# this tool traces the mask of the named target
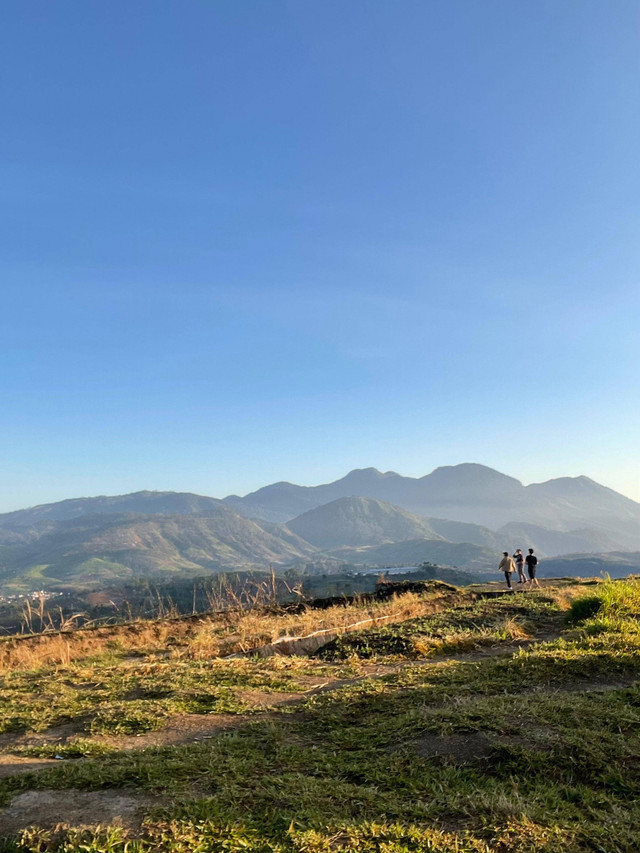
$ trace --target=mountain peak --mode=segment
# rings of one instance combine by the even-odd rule
[[[459,463],[461,464],[446,466],[440,466],[426,476],[430,478],[436,476],[440,478],[446,478],[450,480],[463,480],[478,479],[499,481],[497,480],[507,481],[520,484],[520,481],[508,475],[502,473],[490,467],[477,463]]]
[[[472,492],[489,490],[497,497],[513,497],[523,491],[524,487],[520,481],[487,466],[475,463],[464,463],[454,466],[440,466],[417,482],[427,485],[441,494],[449,493],[453,496],[462,497],[463,493],[471,490]]]
[[[571,477],[567,476],[549,479],[540,483],[531,484],[531,487],[548,489],[565,490],[568,488],[574,490],[587,489],[595,489],[600,490],[608,488],[589,478],[584,475],[580,475],[575,477]]]
[[[306,512],[286,524],[288,528],[314,546],[329,549],[348,546],[355,547],[424,538],[435,540],[444,540],[442,536],[433,530],[426,519],[417,517],[403,509],[377,499],[358,496],[345,496]]]
[[[360,480],[380,480],[394,473],[390,472],[383,473],[374,467],[366,467],[368,468],[355,469],[351,470],[348,474],[343,477],[341,481]]]

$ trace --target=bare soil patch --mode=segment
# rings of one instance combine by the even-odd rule
[[[450,763],[458,765],[478,762],[487,759],[494,747],[491,741],[483,734],[477,733],[447,736],[425,735],[404,746],[414,753],[425,758],[441,758]]]
[[[3,778],[35,771],[45,769],[52,764],[60,763],[54,759],[38,758],[29,758],[7,755],[0,755],[0,778]]]
[[[276,693],[257,690],[248,690],[244,691],[239,691],[237,695],[240,700],[250,706],[252,710],[261,710],[302,701],[308,694],[296,692],[285,693],[285,692]]]
[[[132,735],[92,737],[92,740],[106,744],[120,750],[140,749],[151,746],[170,746],[199,741],[245,725],[253,718],[249,715],[220,714],[210,715],[183,714],[169,718],[166,725],[161,729],[136,735]]]
[[[24,792],[13,798],[9,806],[0,810],[0,826],[5,835],[15,835],[28,826],[52,830],[92,828],[98,826],[118,826],[128,830],[138,830],[146,813],[155,803],[151,798],[112,790],[85,792],[74,790],[44,790]]]
[[[78,718],[72,722],[49,728],[41,732],[14,733],[10,732],[0,734],[0,750],[8,750],[23,747],[40,746],[55,743],[63,744],[82,731],[83,718]]]

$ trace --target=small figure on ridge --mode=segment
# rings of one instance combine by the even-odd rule
[[[508,552],[503,552],[503,558],[500,563],[498,569],[504,572],[504,573],[508,589],[513,591],[511,580],[511,575],[515,570],[515,564],[513,559],[509,556]]]
[[[528,548],[529,552],[525,559],[525,560],[530,581],[530,590],[534,585],[540,589],[540,584],[536,577],[536,569],[538,562],[537,558],[534,554],[534,549]]]
[[[513,558],[515,562],[518,575],[518,583],[526,583],[527,581],[524,571],[524,557],[522,553],[521,549],[517,549],[513,555]]]

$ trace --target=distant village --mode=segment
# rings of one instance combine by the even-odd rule
[[[35,601],[33,600],[44,601],[65,595],[61,592],[56,592],[41,590],[25,593],[21,593],[9,595],[4,595],[0,594],[0,605],[13,604],[23,601]]]

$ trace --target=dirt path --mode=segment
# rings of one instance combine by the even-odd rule
[[[277,718],[277,709],[299,705],[310,697],[336,691],[354,684],[395,674],[410,666],[428,668],[449,661],[461,662],[509,656],[521,649],[556,638],[562,630],[548,628],[533,638],[526,638],[458,654],[418,660],[363,664],[359,676],[351,678],[330,678],[322,683],[314,679],[305,693],[272,693],[247,690],[241,697],[254,708],[251,713],[207,715],[184,714],[171,717],[162,729],[137,736],[103,736],[90,738],[119,752],[208,741],[228,732]],[[118,790],[87,792],[44,789],[26,791],[14,797],[7,807],[0,809],[0,823],[3,833],[14,835],[37,819],[38,826],[55,831],[62,826],[91,827],[98,825],[118,825],[134,837],[138,833],[144,814],[160,802],[149,797]],[[481,764],[487,761],[495,744],[495,738],[484,733],[444,736],[428,734],[401,744],[397,747],[427,757],[436,757],[455,764]],[[553,686],[543,684],[517,692],[527,693],[539,690],[550,692],[599,692],[627,687],[639,681],[636,675],[625,676],[618,674],[568,682]],[[44,732],[18,736],[7,734],[0,736],[0,749],[49,744],[64,744],[77,736],[76,725],[66,724]],[[0,753],[0,778],[36,772],[74,759],[35,758]]]
[[[161,729],[138,735],[108,736],[91,736],[91,740],[118,751],[140,750],[149,747],[171,746],[209,740],[219,735],[275,715],[277,709],[301,704],[311,697],[339,690],[365,681],[395,674],[409,667],[429,667],[452,661],[464,662],[496,657],[507,657],[518,651],[558,638],[562,634],[563,623],[547,625],[535,636],[473,649],[467,652],[413,660],[403,660],[386,663],[362,663],[360,675],[349,678],[330,677],[322,682],[313,677],[308,680],[309,688],[303,692],[282,693],[250,690],[239,693],[239,698],[251,708],[249,712],[238,714],[220,714],[210,715],[182,714],[171,717]],[[0,777],[36,771],[69,760],[82,760],[78,758],[61,759],[21,757],[11,754],[12,750],[46,746],[65,745],[79,736],[78,720],[43,732],[0,735]],[[564,692],[614,689],[628,686],[637,679],[617,676],[610,679],[596,678],[591,681],[577,681],[554,688]],[[542,685],[537,689],[550,690],[550,685]]]
[[[508,656],[518,650],[559,636],[559,631],[548,631],[534,638],[518,640],[457,654],[417,660],[405,660],[389,663],[364,663],[358,676],[350,678],[329,678],[319,683],[318,678],[309,679],[309,689],[304,692],[288,693],[266,692],[255,690],[239,692],[239,698],[250,705],[252,710],[248,713],[206,715],[184,714],[172,716],[161,729],[137,735],[92,735],[91,740],[118,751],[137,750],[152,747],[172,746],[208,740],[221,734],[265,718],[269,713],[283,707],[299,705],[311,697],[338,690],[362,682],[395,674],[409,667],[427,667],[454,660],[463,662],[498,656]],[[77,761],[81,758],[60,759],[19,757],[11,754],[12,750],[47,746],[66,745],[79,735],[77,721],[39,732],[0,735],[0,777],[35,771],[69,760]]]
[[[44,769],[59,762],[54,759],[40,758],[28,758],[9,755],[0,755],[0,779]]]

